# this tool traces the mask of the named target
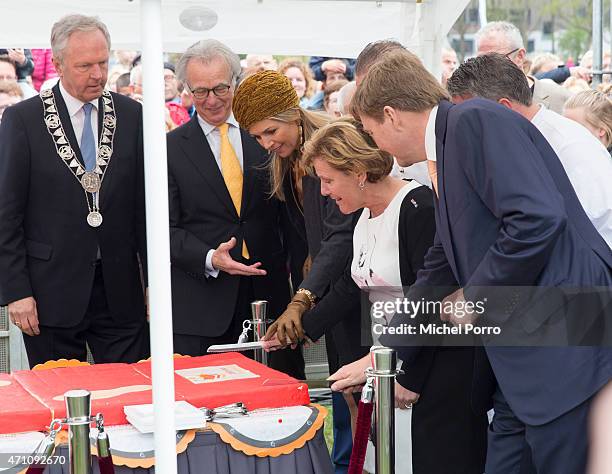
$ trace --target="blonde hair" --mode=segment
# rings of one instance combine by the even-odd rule
[[[378,182],[390,174],[393,166],[393,158],[390,154],[380,150],[369,136],[363,130],[361,123],[349,116],[328,124],[316,131],[304,146],[303,161],[305,166],[309,173],[314,174],[313,165],[313,159],[322,159],[333,168],[341,172],[354,174],[365,173],[367,181],[373,183]]]
[[[277,197],[280,201],[285,201],[283,185],[285,178],[293,163],[297,160],[302,160],[301,139],[306,143],[318,129],[329,123],[330,119],[327,115],[320,113],[308,111],[298,106],[290,108],[276,115],[268,118],[270,119],[285,123],[295,122],[301,127],[302,137],[299,138],[300,142],[289,158],[280,158],[276,152],[270,153],[270,158],[268,162],[270,185],[270,195]]]
[[[612,83],[607,82],[609,83],[601,83],[597,86],[597,90],[605,94],[609,99],[612,92]]]
[[[589,83],[583,79],[575,77],[570,77],[563,82],[562,87],[567,88],[570,92],[577,93],[582,91],[586,91],[590,90]]]
[[[532,60],[531,66],[529,72],[530,75],[535,75],[541,72],[544,73],[551,69],[544,70],[543,71],[544,67],[551,63],[554,63],[553,69],[563,63],[559,56],[551,53],[542,53],[532,56],[531,60]]]
[[[420,112],[430,109],[437,105],[444,99],[450,100],[449,94],[423,65],[417,56],[406,50],[399,49],[388,53],[378,62],[371,67],[364,79],[362,84],[358,87],[351,104],[353,115],[359,115],[363,114],[382,122],[384,106],[389,106],[401,111]]]
[[[288,58],[283,60],[278,67],[277,72],[284,75],[286,71],[290,68],[294,67],[299,69],[302,73],[305,79],[306,88],[305,93],[303,97],[310,98],[314,95],[315,91],[315,83],[314,78],[310,69],[304,62],[296,58]]]
[[[18,97],[22,99],[25,97],[21,88],[16,81],[0,80],[0,93],[3,93],[13,97]]]
[[[585,90],[569,98],[564,107],[566,109],[572,109],[583,108],[585,119],[592,127],[604,129],[605,133],[604,139],[606,148],[612,146],[612,102],[606,94],[595,90]]]

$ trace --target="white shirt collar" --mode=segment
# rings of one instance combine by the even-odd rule
[[[70,117],[74,117],[83,107],[84,103],[67,92],[63,85],[60,79],[59,86],[60,92],[65,103]],[[98,98],[91,100],[90,102],[97,110],[98,104]]]
[[[436,105],[431,111],[429,117],[426,128],[425,135],[425,148],[427,160],[436,162],[436,145],[435,126],[438,108]]]
[[[212,125],[207,122],[197,113],[197,118],[200,126],[207,137],[213,130],[217,129],[217,126]],[[239,125],[232,112],[225,122],[234,127],[239,128]]]
[[[535,122],[545,114],[547,109],[546,108],[544,104],[537,104],[539,107],[538,112],[532,117],[531,121],[534,122]]]

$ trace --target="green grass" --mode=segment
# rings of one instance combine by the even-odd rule
[[[333,446],[333,424],[332,419],[333,413],[333,409],[331,405],[326,405],[328,412],[324,422],[324,435],[327,446],[330,454]]]

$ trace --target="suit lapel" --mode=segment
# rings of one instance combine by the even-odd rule
[[[186,155],[193,165],[204,179],[208,182],[212,190],[232,214],[237,218],[237,213],[226,186],[220,169],[216,162],[214,155],[202,130],[198,122],[197,115],[196,114],[185,128],[182,145]]]
[[[59,81],[53,88],[54,95],[58,112],[63,129],[71,147],[74,151],[77,158],[80,162],[84,170],[85,167],[84,162],[72,124],[70,116],[59,88]]]
[[[255,175],[256,167],[261,166],[261,161],[259,158],[263,152],[255,140],[245,131],[240,129],[243,154],[243,184],[241,204],[241,216],[244,216],[247,210],[247,206],[254,201],[248,197],[250,197],[253,189],[256,177]]]
[[[285,199],[285,204],[287,211],[287,215],[292,225],[305,242],[307,241],[305,218],[304,212],[296,200],[294,188],[293,177],[291,172],[289,169],[283,183],[283,188]],[[305,176],[302,183],[303,185],[307,180],[307,176]]]
[[[98,105],[97,109],[98,113],[98,145],[100,142],[100,140],[102,136],[102,127],[103,123],[104,109],[105,106],[102,95],[98,100]],[[116,108],[115,110],[115,115],[117,115]]]
[[[439,106],[435,124],[436,146],[436,159],[438,182],[438,189],[439,199],[437,199],[438,217],[436,224],[439,236],[444,248],[446,256],[455,276],[459,282],[456,262],[453,249],[450,224],[446,199],[445,192],[446,177],[444,171],[445,158],[444,153],[448,114],[451,107],[450,103],[446,101],[442,101]]]

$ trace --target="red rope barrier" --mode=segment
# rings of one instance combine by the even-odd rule
[[[43,474],[44,470],[45,470],[45,466],[40,467],[40,465],[36,464],[37,465],[33,465],[29,466],[26,472],[26,474]]]
[[[361,399],[358,406],[358,414],[356,424],[355,433],[349,466],[348,470],[348,474],[362,474],[366,453],[367,444],[370,431],[372,415],[374,404],[372,403],[365,403]]]
[[[101,474],[113,474],[115,473],[114,466],[112,460],[112,456],[108,455],[110,456],[104,457],[98,457],[98,462],[100,473]]]
[[[110,445],[108,435],[104,430],[103,414],[97,414],[96,421],[98,432],[96,439],[98,462],[100,474],[114,474],[114,467],[110,450]]]

